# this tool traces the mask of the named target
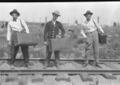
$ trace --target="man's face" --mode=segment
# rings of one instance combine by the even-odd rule
[[[90,21],[92,16],[91,14],[88,14],[85,16],[87,21]]]
[[[58,17],[58,15],[54,14],[53,15],[53,20],[56,21]]]
[[[18,17],[19,16],[15,13],[12,14],[13,20],[16,20]]]

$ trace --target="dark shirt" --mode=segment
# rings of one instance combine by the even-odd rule
[[[44,32],[44,41],[47,41],[47,39],[52,39],[56,38],[56,37],[59,33],[60,30],[63,37],[65,33],[65,31],[62,24],[58,21],[57,20],[55,26],[52,21],[50,21],[47,23],[46,24]]]

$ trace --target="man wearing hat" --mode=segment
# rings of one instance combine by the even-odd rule
[[[91,51],[92,49],[93,52],[93,56],[95,60],[93,63],[93,65],[98,66],[100,65],[98,64],[99,62],[98,58],[99,60],[99,43],[98,36],[98,32],[103,34],[104,32],[100,25],[93,19],[92,18],[93,13],[89,10],[88,9],[84,15],[86,19],[84,23],[82,23],[83,27],[84,27],[81,32],[82,34],[86,39],[85,54],[86,61],[84,65],[83,64],[84,67],[88,65],[89,64],[88,59],[89,55],[90,57]]]
[[[54,11],[52,14],[53,17],[51,21],[47,22],[45,27],[44,34],[44,43],[47,47],[46,46],[47,57],[45,63],[46,67],[49,66],[50,62],[50,60],[52,53],[51,43],[51,39],[55,39],[59,34],[61,31],[61,37],[63,37],[65,33],[65,31],[61,22],[57,21],[57,20],[60,15],[59,11]],[[54,64],[55,62],[56,68],[58,64],[57,64],[59,61],[59,51],[54,51],[55,59]]]
[[[19,18],[20,14],[15,8],[14,10],[10,12],[11,17],[12,15],[12,20],[9,21],[7,29],[7,40],[9,44],[11,47],[11,55],[10,64],[14,64],[15,60],[15,58],[19,49],[20,46],[23,54],[24,60],[24,65],[27,66],[28,64],[29,55],[28,52],[28,46],[24,45],[22,45],[18,46],[17,43],[17,32],[22,32],[26,31],[24,32],[29,33],[29,30],[27,25],[23,19]]]

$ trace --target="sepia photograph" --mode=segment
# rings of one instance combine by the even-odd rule
[[[104,2],[99,2],[25,2],[1,2],[0,5],[0,85],[120,85],[120,10],[119,12],[120,6],[120,2]]]

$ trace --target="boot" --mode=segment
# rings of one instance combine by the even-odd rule
[[[50,67],[50,60],[46,60],[44,63],[44,69],[47,69],[45,68]]]
[[[83,67],[87,67],[88,63],[89,64],[88,60],[86,60],[83,65]]]
[[[59,68],[60,62],[59,60],[55,60],[54,63],[54,65],[57,67],[55,68]]]
[[[29,62],[24,62],[22,65],[22,67],[29,67]]]
[[[101,67],[98,61],[94,61],[93,64],[93,66],[101,68]]]
[[[15,60],[11,59],[9,60],[8,61],[9,66],[10,65],[14,65]]]

